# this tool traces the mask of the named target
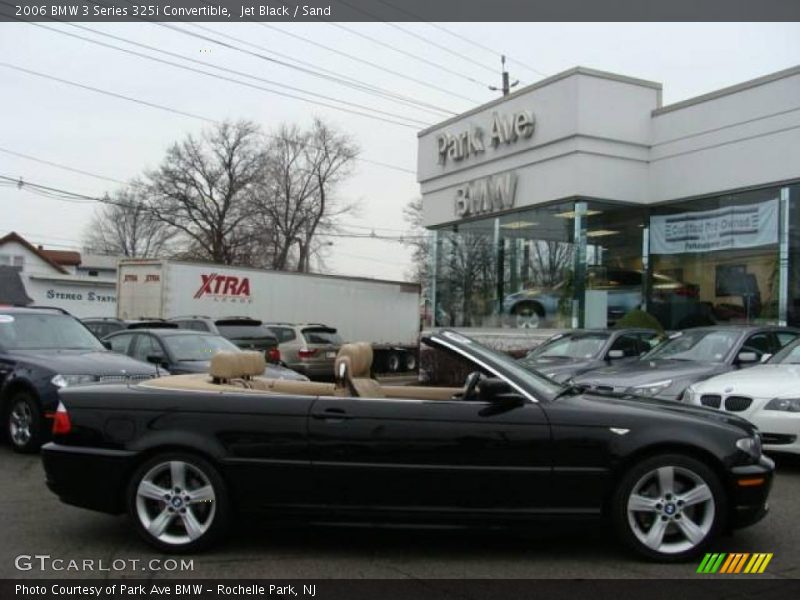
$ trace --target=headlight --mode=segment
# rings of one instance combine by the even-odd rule
[[[651,383],[633,387],[631,389],[633,393],[646,396],[656,396],[668,388],[672,384],[672,380],[665,380]]]
[[[749,455],[752,459],[757,460],[761,457],[762,449],[760,436],[756,435],[754,437],[738,439],[736,443],[737,448]]]
[[[768,410],[790,412],[800,412],[800,398],[774,398],[768,402],[764,408],[764,410]]]
[[[62,388],[81,384],[85,383],[89,383],[97,381],[96,375],[67,375],[57,374],[51,379],[51,383],[58,388]]]

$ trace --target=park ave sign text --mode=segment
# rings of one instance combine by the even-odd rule
[[[486,148],[483,128],[473,126],[454,134],[444,133],[437,136],[437,148],[439,164],[445,165],[448,159],[452,161],[460,161],[466,158],[484,153]],[[529,138],[534,134],[535,122],[533,115],[530,111],[523,111],[506,116],[493,112],[488,142],[494,149],[504,144],[509,145],[521,139]]]

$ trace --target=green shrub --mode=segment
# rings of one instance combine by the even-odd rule
[[[634,309],[625,315],[615,323],[614,328],[646,328],[653,329],[664,335],[665,333],[663,328],[659,321],[652,315],[640,309]]]

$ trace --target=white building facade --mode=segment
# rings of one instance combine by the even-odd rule
[[[419,133],[418,171],[425,224],[432,232],[432,297],[437,325],[468,327],[569,327],[610,325],[634,308],[644,308],[670,329],[712,323],[772,322],[800,325],[800,66],[669,106],[661,105],[662,84],[578,67],[549,78]]]

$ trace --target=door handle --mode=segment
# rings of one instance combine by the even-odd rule
[[[331,407],[333,408],[327,408],[323,410],[322,414],[317,413],[312,416],[318,419],[323,419],[330,422],[340,422],[350,418],[347,414],[345,410],[341,408]]]

